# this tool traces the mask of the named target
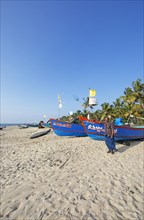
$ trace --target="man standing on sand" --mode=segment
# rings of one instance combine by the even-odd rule
[[[114,154],[115,150],[116,152],[117,150],[115,146],[114,135],[114,127],[113,122],[110,122],[110,120],[111,116],[107,117],[106,116],[104,124],[105,134],[105,142],[108,148],[108,153],[110,153]]]

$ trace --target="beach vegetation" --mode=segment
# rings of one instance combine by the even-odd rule
[[[89,105],[89,97],[83,98],[83,104],[82,102],[83,111],[79,110],[72,114],[76,117],[78,116],[87,117],[88,114],[90,118],[90,119],[94,119],[99,121],[103,121],[105,117],[109,116],[110,115],[113,119],[118,118],[122,118],[124,123],[128,123],[139,124],[139,125],[144,124],[144,84],[141,79],[137,79],[136,81],[132,82],[132,86],[130,87],[125,88],[124,93],[123,95],[118,98],[111,104],[107,102],[105,102],[101,105],[101,109],[98,109],[94,111],[94,107],[97,106],[98,103],[94,106]],[[67,120],[69,116],[64,116],[63,115],[62,120],[66,121]]]

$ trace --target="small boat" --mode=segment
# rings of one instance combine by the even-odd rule
[[[25,124],[21,124],[17,126],[19,126],[19,128],[24,129],[29,127]]]
[[[5,126],[0,126],[0,130],[4,130],[2,129],[7,127]]]
[[[121,126],[114,126],[114,137],[115,141],[127,141],[136,140],[140,140],[144,139],[144,127],[132,127],[129,125],[123,125]],[[85,131],[90,138],[96,140],[105,140],[105,135],[104,124],[99,122],[99,123],[84,121],[83,124]]]
[[[61,136],[70,136],[79,137],[83,137],[87,136],[86,131],[85,133],[84,127],[80,124],[65,122],[53,119],[50,119],[51,125],[53,130],[56,135]]]
[[[45,131],[39,132],[37,132],[33,134],[32,135],[30,138],[31,139],[43,136],[47,134],[52,130],[50,129]]]

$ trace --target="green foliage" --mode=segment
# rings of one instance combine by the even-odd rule
[[[94,112],[89,111],[88,109],[93,110],[94,106],[89,106],[89,98],[88,96],[85,100],[83,97],[84,102],[83,102],[82,106],[84,109],[83,111],[79,110],[75,113],[74,112],[74,116],[78,116],[80,115],[86,118],[89,113],[91,119],[95,119],[101,121],[103,121],[104,118],[109,115],[112,116],[113,119],[118,117],[123,118],[124,123],[131,120],[129,120],[132,116],[132,122],[136,124],[144,124],[144,84],[141,79],[137,79],[136,81],[132,82],[132,87],[126,87],[124,91],[124,95],[118,98],[114,101],[112,105],[106,102],[101,105],[101,110],[99,109]],[[63,116],[63,120],[67,120],[69,116]]]

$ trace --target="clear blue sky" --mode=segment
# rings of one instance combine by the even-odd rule
[[[82,103],[82,98],[87,98],[89,88],[96,89],[98,106],[94,109],[100,109],[102,103],[107,102],[112,103],[123,94],[125,88],[131,86],[132,82],[139,78],[143,80],[143,1],[138,0],[92,1],[54,1],[6,1],[1,1],[1,122],[5,123],[32,122],[42,120],[44,114],[48,117],[58,117],[58,93],[60,94],[63,106],[61,110],[61,115],[67,115],[71,111],[82,110],[81,103],[76,101],[73,96],[78,96]]]

